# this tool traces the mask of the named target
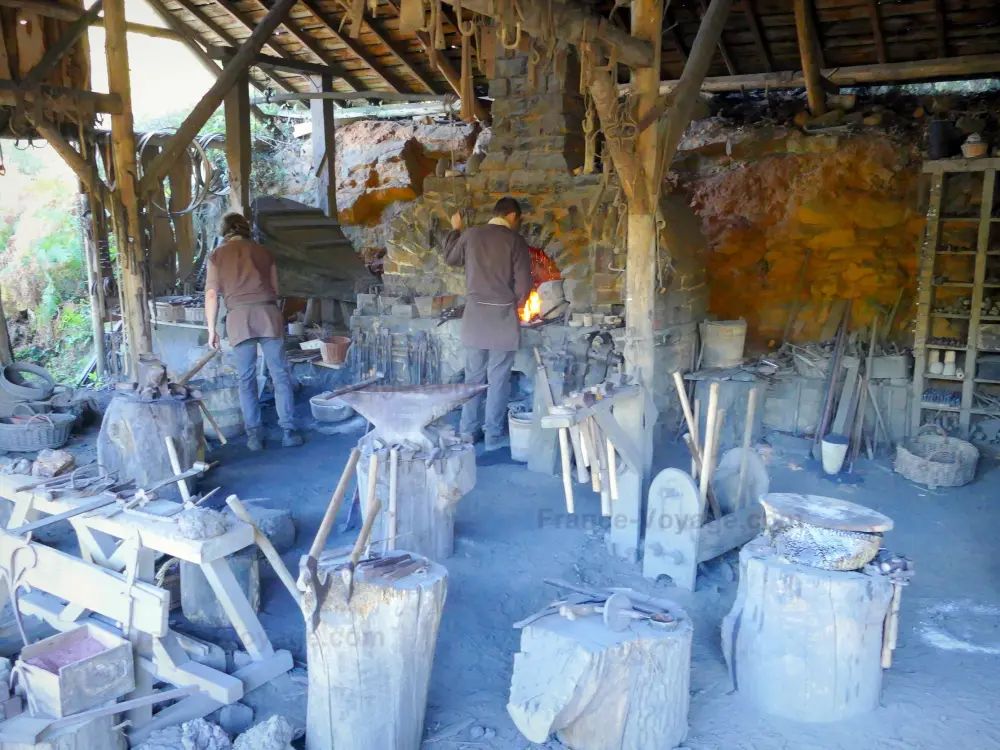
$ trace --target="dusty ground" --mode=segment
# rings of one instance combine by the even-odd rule
[[[427,750],[537,748],[520,736],[505,712],[518,634],[510,624],[545,605],[556,592],[541,581],[552,576],[593,585],[627,585],[686,605],[695,622],[689,737],[684,745],[692,750],[796,750],[869,748],[912,750],[952,747],[1000,747],[1000,721],[993,700],[1000,686],[1000,588],[993,577],[1000,566],[996,535],[1000,512],[990,488],[1000,475],[994,460],[984,460],[977,482],[956,491],[928,491],[905,482],[881,462],[860,466],[860,485],[835,485],[804,467],[804,459],[764,449],[774,490],[828,494],[868,505],[890,515],[897,523],[884,544],[916,561],[917,577],[903,595],[900,641],[893,668],[886,673],[882,708],[861,719],[832,726],[809,726],[761,716],[737,694],[732,694],[719,643],[719,624],[736,592],[725,562],[712,564],[694,596],[641,578],[638,567],[614,561],[606,554],[597,496],[578,490],[578,525],[570,528],[562,511],[561,482],[510,464],[480,466],[477,488],[458,505],[456,555],[448,561],[449,591],[437,649],[427,717]],[[211,457],[223,463],[205,482],[246,498],[269,498],[274,506],[291,506],[299,525],[297,547],[284,558],[293,570],[312,538],[357,432],[329,435],[310,430],[305,447],[289,451],[273,447],[258,456],[235,444],[215,449]],[[262,619],[276,647],[290,648],[299,660],[304,659],[304,626],[301,616],[268,568],[261,565],[266,574]],[[662,466],[688,463],[674,447],[666,446],[658,463]],[[221,645],[237,644],[232,631],[212,634]],[[352,542],[356,530],[330,540],[330,547]],[[473,728],[493,730],[495,737],[472,739]],[[84,461],[88,439],[74,439]]]
[[[761,716],[731,690],[719,644],[719,624],[736,591],[719,563],[713,566],[692,597],[666,584],[643,581],[636,567],[611,560],[604,550],[604,529],[597,520],[599,498],[586,492],[578,495],[578,509],[588,528],[571,528],[541,519],[561,518],[561,483],[509,464],[480,467],[478,487],[460,503],[457,520],[457,554],[446,563],[450,574],[448,598],[438,643],[428,711],[427,736],[432,738],[469,721],[496,732],[494,739],[472,739],[469,726],[457,734],[424,743],[427,748],[537,748],[520,736],[504,711],[518,635],[510,624],[546,604],[555,592],[541,582],[547,576],[598,585],[627,585],[676,600],[688,607],[696,622],[688,746],[692,750],[874,747],[908,749],[1000,746],[1000,721],[992,698],[1000,687],[1000,588],[993,577],[1000,566],[1000,553],[995,542],[1000,510],[989,488],[1000,474],[992,460],[984,462],[976,483],[956,491],[928,491],[905,482],[881,462],[860,466],[861,485],[838,486],[802,467],[803,459],[765,450],[771,468],[772,490],[823,493],[866,504],[890,515],[897,524],[884,543],[894,551],[909,555],[917,564],[917,578],[903,595],[900,643],[894,667],[886,673],[882,708],[862,719],[833,726],[808,726]],[[258,457],[233,444],[214,453],[223,463],[212,478],[229,490],[291,506],[300,525],[298,549],[285,557],[291,565],[308,545],[356,435],[323,435],[310,431],[306,447],[296,450],[273,449]],[[265,591],[263,621],[277,644],[303,656],[303,623],[272,578]],[[681,465],[681,454],[668,448],[658,463]],[[330,541],[331,546],[347,543],[356,531]]]

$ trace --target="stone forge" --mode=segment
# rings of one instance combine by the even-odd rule
[[[497,59],[495,77],[491,82],[493,129],[484,158],[471,158],[466,172],[444,177],[430,176],[424,181],[424,192],[392,221],[384,279],[387,293],[395,296],[464,295],[464,271],[445,266],[442,249],[454,210],[463,207],[468,224],[487,222],[497,199],[508,195],[519,199],[525,212],[522,231],[529,244],[544,251],[558,266],[570,311],[614,312],[623,304],[625,253],[625,202],[616,178],[606,179],[602,173],[580,174],[585,152],[584,101],[580,94],[579,65],[571,55],[553,64],[530,86],[526,55]],[[660,201],[666,225],[660,235],[659,292],[655,312],[657,372],[666,374],[653,385],[654,397],[661,412],[674,406],[669,373],[693,367],[696,347],[695,323],[707,312],[706,242],[687,198],[678,194]],[[550,325],[523,338],[523,346],[555,343],[565,351],[567,341],[595,331]],[[577,362],[565,365],[567,386],[580,387],[571,371],[585,372],[589,361],[588,346],[583,346]],[[514,367],[528,374],[535,371],[530,349]],[[457,332],[447,333],[448,326],[433,332],[457,345]],[[459,349],[448,358],[448,346],[441,346],[446,359],[462,360]],[[384,318],[379,323],[397,332],[400,328]],[[627,336],[618,338],[619,351],[628,346]],[[414,321],[400,321],[405,329],[419,325]]]

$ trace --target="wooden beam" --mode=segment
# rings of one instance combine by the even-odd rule
[[[405,85],[401,88],[398,80],[391,76],[389,72],[369,55],[363,47],[351,38],[340,34],[337,29],[337,25],[318,4],[315,0],[300,0],[301,4],[305,6],[334,39],[341,43],[346,47],[360,60],[387,86],[392,90],[398,92],[405,90]]]
[[[225,95],[226,154],[229,176],[229,211],[243,214],[247,219],[251,219],[250,199],[251,149],[252,143],[250,129],[249,106],[249,73],[245,70],[231,90]]]
[[[944,80],[989,77],[1000,75],[1000,53],[974,56],[824,69],[821,73],[824,79],[839,87],[845,87],[908,82],[931,82]],[[771,88],[804,88],[805,80],[802,71],[784,71],[772,73],[713,77],[704,79],[702,91],[714,93]],[[679,80],[661,81],[660,93],[669,93],[678,87]],[[630,89],[627,85],[619,88],[623,93]]]
[[[673,44],[676,48],[683,62],[686,63],[688,59],[688,51],[680,34],[677,28],[678,24],[671,10],[667,8],[665,18],[666,28],[664,32],[671,40]]]
[[[631,67],[652,66],[658,57],[653,43],[644,39],[640,39],[613,25],[606,19],[577,2],[547,2],[543,0],[522,0],[517,4],[522,30],[533,36],[545,36],[543,31],[548,28],[548,19],[552,19],[557,39],[577,46],[585,40],[598,44],[608,51],[615,48],[618,62]],[[460,4],[463,9],[493,18],[499,21],[502,17],[495,0],[443,0],[453,6]]]
[[[754,7],[753,0],[741,0],[744,13],[756,46],[767,72],[772,72],[774,68],[773,64],[773,60],[762,29],[759,18]]]
[[[693,114],[705,76],[711,64],[714,48],[727,20],[732,0],[712,0],[711,4],[703,17],[688,61],[678,84],[673,92],[673,103],[668,112],[666,123],[662,130],[661,156],[657,167],[660,177],[668,169]]]
[[[826,104],[816,46],[814,41],[813,22],[809,0],[794,0],[794,11],[797,36],[810,112],[813,117],[823,115],[826,111]]]
[[[120,266],[120,294],[131,376],[137,377],[139,356],[152,350],[150,322],[145,282],[146,274],[145,254],[143,250],[137,182],[136,146],[134,133],[124,0],[105,0],[106,33],[105,38],[109,90],[122,98],[122,114],[112,116],[111,123],[116,201],[120,210],[116,227],[118,255]]]
[[[877,56],[877,61],[884,64],[888,61],[886,45],[881,23],[879,7],[879,0],[867,0],[868,10],[871,20]]]
[[[311,102],[313,129],[312,145],[313,149],[313,170],[321,168],[320,181],[325,184],[325,205],[321,205],[328,217],[338,221],[338,210],[336,190],[336,158],[334,113],[332,100],[322,99]],[[332,80],[329,76],[322,78],[321,91],[332,92]]]
[[[17,8],[25,12],[33,13],[46,17],[67,21],[76,21],[87,12],[81,8],[43,0],[0,0],[0,7],[6,7]],[[181,37],[174,31],[145,24],[126,22],[126,32],[178,41],[182,41]],[[99,17],[92,25],[99,27],[104,27],[104,19]]]
[[[163,177],[180,152],[186,148],[222,102],[224,97],[250,65],[255,57],[294,4],[296,0],[276,0],[275,4],[234,57],[225,67],[221,75],[191,112],[150,166],[140,184],[140,189],[146,189]]]
[[[56,43],[48,47],[43,57],[21,81],[22,88],[29,89],[33,88],[44,81],[47,76],[52,72],[62,59],[77,43],[95,21],[102,10],[103,0],[97,0],[94,4],[68,27]]]
[[[731,76],[732,75],[738,75],[738,70],[733,59],[728,50],[728,48],[724,41],[721,32],[717,46],[720,54]],[[706,0],[698,0],[699,7],[703,18],[707,11],[707,5]]]
[[[243,15],[243,13],[229,0],[215,0],[215,4],[225,10],[231,18],[252,34],[255,27],[252,21]],[[270,50],[277,56],[287,59],[296,59],[282,47],[272,43],[269,39],[264,45],[262,49]]]
[[[944,58],[948,57],[948,48],[946,26],[946,18],[943,4],[943,0],[932,0],[935,19],[935,28],[937,44],[937,50],[939,57]]]
[[[73,171],[89,192],[93,193],[99,197],[103,203],[109,197],[109,188],[100,178],[97,171],[96,162],[89,161],[65,139],[56,126],[40,118],[31,118],[36,131],[40,134]]]
[[[391,40],[386,29],[382,23],[375,18],[363,17],[363,24],[376,38],[379,42],[387,47],[392,55],[420,85],[426,92],[434,94],[441,93],[438,86],[431,83],[416,67],[412,65],[407,55],[399,49],[395,42]]]
[[[223,27],[211,17],[199,6],[189,0],[176,0],[179,5],[221,39],[233,48],[233,54],[239,46],[239,42]],[[266,71],[262,71],[266,78],[274,84],[276,88],[287,93],[294,92],[293,88],[277,77],[271,75]],[[218,77],[220,71],[218,66],[206,50],[201,49],[200,44],[196,44],[200,52],[196,53],[199,58],[207,60],[214,70],[213,76]],[[262,93],[266,93],[265,89],[254,81],[251,81],[255,88]],[[154,5],[154,9],[158,5],[162,6],[159,0],[150,0]],[[176,22],[176,17],[171,14],[170,15]],[[203,43],[199,38],[197,42]]]
[[[0,80],[0,104],[14,106],[18,105],[18,98],[22,96],[26,102],[31,103],[49,101],[64,109],[67,104],[73,104],[80,112],[102,113],[116,115],[123,112],[122,99],[116,94],[105,94],[56,86],[42,85],[30,91],[22,90],[16,81]]]
[[[259,53],[251,60],[251,66],[269,70],[281,70],[311,77],[315,76],[332,75],[336,78],[340,77],[330,66],[307,62],[296,58],[285,58]],[[239,48],[212,46],[207,49],[207,53],[210,58],[225,61],[232,60]],[[288,90],[290,94],[299,93],[294,90]]]

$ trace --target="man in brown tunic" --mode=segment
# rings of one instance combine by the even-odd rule
[[[218,297],[223,296],[227,308],[226,330],[238,371],[240,402],[250,450],[260,450],[263,446],[261,435],[261,412],[257,392],[257,347],[261,348],[273,382],[280,427],[284,430],[283,447],[294,447],[302,444],[302,439],[295,429],[292,385],[283,349],[284,338],[283,319],[278,305],[276,265],[267,249],[250,239],[250,224],[242,214],[230,213],[224,217],[222,227],[223,241],[209,257],[206,280],[206,314],[210,347],[221,348],[216,327],[218,315]]]
[[[445,261],[448,265],[465,268],[467,292],[466,308],[462,320],[462,341],[466,348],[465,383],[488,384],[486,395],[485,450],[494,450],[503,446],[511,368],[520,342],[520,325],[518,310],[532,290],[531,261],[528,245],[517,232],[521,219],[521,207],[514,198],[503,198],[496,203],[493,217],[487,225],[472,228],[463,233],[460,213],[452,217],[453,230],[445,241]],[[480,425],[479,414],[482,397],[476,397],[463,406],[460,430],[465,435],[474,435]]]

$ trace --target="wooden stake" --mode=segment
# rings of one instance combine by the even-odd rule
[[[817,117],[826,113],[826,104],[821,75],[815,43],[815,35],[813,27],[813,21],[809,0],[794,0],[794,12],[798,42],[810,111],[813,117]]]
[[[300,603],[301,595],[294,580],[276,549],[268,538],[259,528],[251,515],[235,494],[227,498],[226,503],[238,518],[252,527],[254,532],[254,540],[296,603]]]
[[[228,441],[216,420],[202,400],[197,401],[204,416],[209,422],[215,431],[218,438],[221,444],[224,445],[228,444]]]
[[[701,404],[699,399],[695,399],[693,417],[694,415],[694,424],[693,422],[694,431],[690,434],[696,447],[700,446],[700,426]],[[700,460],[696,461],[692,453],[692,469],[691,474],[693,479],[698,480],[700,469]],[[700,456],[700,447],[698,456]]]
[[[757,396],[757,387],[752,387],[748,397],[747,417],[745,425],[741,456],[738,489],[736,500],[737,508],[746,506],[743,500],[746,478],[746,474],[748,467],[755,416]]]
[[[593,418],[588,418],[584,424],[586,432],[587,446],[588,453],[591,458],[591,485],[594,492],[601,492],[603,481],[600,458],[600,453],[597,445],[596,434],[596,426]]]
[[[386,544],[386,550],[396,550],[397,525],[398,481],[398,470],[400,453],[398,448],[391,448],[390,455],[389,492],[388,517],[388,526]]]
[[[700,490],[702,500],[707,502],[707,494],[714,461],[714,448],[716,437],[716,423],[718,412],[718,404],[719,386],[718,382],[712,382],[710,386],[708,409],[706,417],[706,431],[702,455],[703,459],[701,463]]]
[[[575,514],[575,505],[572,481],[572,472],[570,462],[570,449],[568,435],[568,430],[560,427],[559,432],[560,451],[561,457],[562,475],[567,513],[571,514]]]
[[[176,477],[185,473],[181,466],[175,442],[173,437],[168,435],[165,439],[166,446],[171,466]],[[184,503],[187,504],[191,502],[191,493],[185,478],[178,481],[178,487]]]
[[[690,434],[686,433],[683,437],[683,440],[687,446],[692,457],[692,463],[695,467],[696,472],[700,474],[702,455],[698,446]],[[707,496],[708,504],[715,518],[717,519],[722,517],[721,507],[718,502],[711,484],[709,484]]]
[[[360,457],[360,450],[355,447],[352,451],[323,518],[307,555],[314,559],[318,559],[323,549],[335,521],[356,468]]]
[[[697,443],[697,419],[692,413],[690,404],[682,376],[680,372],[673,372],[673,378],[682,410],[688,429],[688,433],[692,435]],[[697,479],[697,474],[695,469],[696,463],[694,456],[692,456],[692,477]]]
[[[617,458],[617,454],[613,443],[610,438],[607,438],[607,448],[610,492],[611,501],[614,502],[618,500]]]

